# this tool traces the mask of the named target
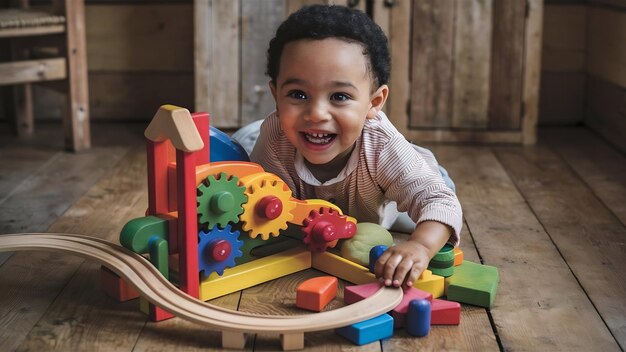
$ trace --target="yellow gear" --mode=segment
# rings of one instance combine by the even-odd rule
[[[263,172],[244,177],[240,179],[245,188],[245,194],[249,200],[241,206],[244,210],[240,217],[242,224],[242,230],[248,232],[251,238],[256,238],[259,234],[263,240],[268,240],[271,236],[275,237],[279,235],[279,231],[287,229],[287,222],[292,220],[293,216],[291,212],[296,205],[291,196],[292,194],[288,186],[277,176],[271,173]]]

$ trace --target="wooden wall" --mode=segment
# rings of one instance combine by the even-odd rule
[[[626,153],[626,0],[591,0],[588,12],[587,41],[588,45],[587,56],[587,69],[588,77],[585,115],[584,122],[597,131]]]
[[[144,2],[100,1],[93,2],[87,1],[86,10],[87,42],[91,116],[92,120],[149,120],[160,105],[167,103],[193,108],[194,100],[193,55],[193,1],[148,1]],[[35,116],[40,119],[60,117],[59,104],[60,97],[44,88],[38,88],[35,92]]]
[[[620,149],[626,152],[626,43],[626,0],[591,0],[585,1],[563,0],[548,0],[545,7],[540,110],[539,123],[544,124],[570,124],[583,123],[597,131]]]
[[[86,13],[91,115],[93,120],[149,120],[158,104],[169,103],[194,108],[196,104],[194,81],[194,0],[167,0],[141,1],[87,0]],[[626,132],[626,21],[626,0],[545,0],[544,18],[539,125],[566,125],[584,122],[624,148]],[[270,13],[277,13],[275,6],[281,6],[286,14],[308,0],[233,1],[239,5],[233,6],[229,0],[202,0],[206,5],[222,11],[235,11],[241,15],[241,23],[229,27],[221,21],[228,16],[215,16],[212,29],[223,30],[224,43],[217,43],[218,50],[229,50],[225,44],[235,38],[242,40],[241,53],[227,62],[215,65],[214,72],[219,72],[224,65],[241,65],[245,69],[221,78],[221,96],[210,100],[222,105],[218,110],[226,112],[230,108],[242,124],[261,117],[271,106],[266,87],[264,53],[270,33],[259,28],[268,28],[266,23],[261,24],[252,16],[265,8]],[[38,119],[60,118],[59,104],[61,97],[43,88],[35,88],[35,114]],[[391,31],[396,23],[382,23],[385,19],[377,18],[378,22]],[[265,21],[281,22],[282,18],[266,17]],[[463,116],[449,116],[458,120]]]

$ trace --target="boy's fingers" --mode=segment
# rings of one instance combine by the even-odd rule
[[[390,256],[392,255],[389,251],[385,251],[379,258],[376,262],[374,268],[374,273],[376,277],[382,277],[385,264]]]
[[[403,258],[403,260],[399,263],[395,269],[395,272],[393,280],[393,284],[398,287],[403,283],[406,281],[406,277],[409,273],[411,270],[413,266],[413,261],[409,258]]]
[[[398,255],[392,255],[386,262],[384,266],[382,276],[384,280],[384,285],[388,286],[392,285],[392,281],[394,278],[394,273],[396,270],[396,268],[401,261],[402,260],[402,256]]]
[[[411,270],[409,274],[405,283],[406,286],[409,287],[413,286],[414,282],[418,279],[422,271],[417,265],[414,265]]]

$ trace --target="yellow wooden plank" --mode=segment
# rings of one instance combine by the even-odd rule
[[[310,268],[311,266],[311,253],[302,247],[297,247],[280,253],[259,259],[231,268],[225,269],[222,277],[213,272],[208,278],[201,281],[200,286],[200,299],[205,301],[263,283],[277,278]]]

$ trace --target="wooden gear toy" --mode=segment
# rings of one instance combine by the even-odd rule
[[[300,316],[263,316],[229,310],[203,302],[308,268],[314,268],[355,284],[376,283],[377,279],[366,267],[348,260],[328,250],[336,246],[339,240],[354,237],[358,222],[332,203],[318,199],[301,200],[294,198],[287,184],[276,175],[266,172],[260,165],[250,162],[244,150],[219,130],[210,127],[208,113],[190,113],[187,109],[166,105],[160,107],[145,132],[147,147],[148,205],[145,216],[131,220],[121,230],[120,241],[121,246],[86,236],[63,234],[21,234],[0,236],[0,251],[47,249],[64,251],[99,261],[103,266],[102,276],[104,289],[121,299],[130,299],[136,296],[129,287],[135,288],[141,296],[141,307],[155,322],[175,316],[222,330],[222,346],[226,348],[244,348],[246,333],[275,333],[280,334],[283,350],[304,348],[304,332],[349,327],[381,315],[395,308],[403,300],[403,290],[395,288],[380,287],[363,300],[335,310]],[[444,294],[444,278],[426,270],[414,284],[416,288],[429,292],[436,298]]]

